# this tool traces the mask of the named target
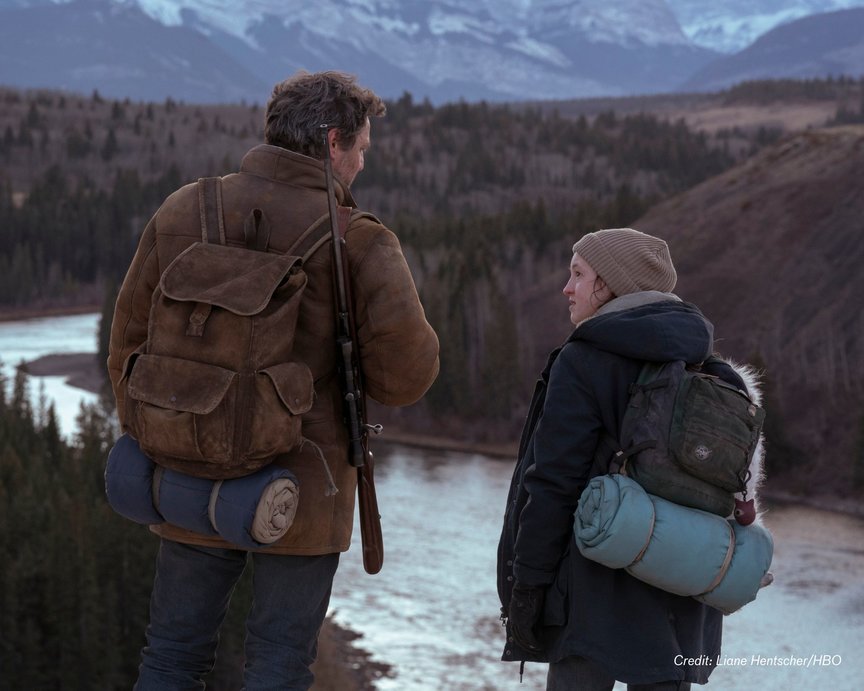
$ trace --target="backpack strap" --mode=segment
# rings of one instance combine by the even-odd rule
[[[198,179],[198,195],[202,242],[226,245],[221,177],[207,177]],[[326,213],[317,219],[306,229],[285,254],[300,256],[304,262],[329,239],[329,229],[324,225],[330,215]],[[271,232],[269,221],[260,209],[256,208],[251,211],[244,224],[244,243],[247,248],[262,251],[267,251]]]
[[[300,256],[304,263],[329,239],[330,231],[328,224],[325,222],[329,220],[329,212],[326,212],[318,218],[305,230],[288,250],[285,254]]]
[[[630,457],[644,450],[657,447],[657,440],[646,440],[625,449],[617,438],[607,434],[600,446],[601,453],[606,453],[609,460],[609,474],[626,473],[626,463]],[[670,381],[669,377],[659,377],[665,364],[645,361],[636,381],[630,384],[628,391],[629,399],[628,408],[642,406],[642,398],[639,394],[649,390],[667,387]],[[622,418],[622,428],[625,422]]]
[[[208,243],[226,245],[223,210],[221,177],[199,178],[197,188],[198,193],[199,213],[201,225],[201,240],[204,244]],[[199,337],[203,336],[205,325],[213,306],[203,302],[197,302],[187,324],[186,336]]]
[[[202,237],[202,243],[226,244],[222,198],[222,177],[208,177],[198,179],[198,195]]]
[[[226,244],[222,192],[222,177],[208,177],[198,179],[198,194],[202,239],[203,243]],[[286,254],[301,257],[303,263],[330,239],[330,230],[326,223],[329,219],[329,212],[325,212],[308,227],[288,250]],[[256,208],[251,211],[244,224],[244,238],[247,248],[265,251],[269,245],[270,229],[269,223],[261,210]],[[343,238],[349,222],[360,217],[366,217],[381,223],[373,214],[348,207],[338,207],[340,233]]]
[[[329,210],[313,222],[288,251],[288,254],[294,254],[301,257],[304,263],[330,239],[329,216]],[[371,213],[349,207],[341,206],[337,210],[337,222],[341,237],[344,237],[350,222],[358,218],[369,218],[380,224],[380,220]]]

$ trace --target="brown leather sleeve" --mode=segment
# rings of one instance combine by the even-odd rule
[[[144,230],[135,255],[122,284],[116,301],[110,336],[107,365],[110,380],[117,406],[117,413],[120,420],[124,420],[125,406],[125,395],[120,383],[126,358],[146,340],[148,319],[152,295],[158,284],[160,274],[156,249],[156,224],[154,216]]]
[[[351,223],[346,238],[356,311],[358,343],[367,395],[380,403],[391,406],[408,405],[417,401],[433,383],[439,371],[439,345],[437,336],[426,318],[413,279],[397,238],[391,231],[367,216]]]

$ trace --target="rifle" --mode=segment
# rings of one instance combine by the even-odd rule
[[[357,341],[356,328],[350,291],[350,278],[345,240],[351,209],[346,207],[337,208],[328,135],[331,125],[325,123],[321,128],[325,150],[324,160],[332,241],[334,286],[336,301],[336,342],[341,359],[338,364],[343,395],[344,410],[349,434],[349,463],[357,468],[357,482],[363,562],[366,573],[377,574],[383,566],[383,539],[374,481],[374,458],[368,447],[368,431],[371,429],[380,434],[381,425],[369,426],[365,419],[366,401],[362,378],[362,371],[355,345]]]

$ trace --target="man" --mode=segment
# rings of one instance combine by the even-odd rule
[[[308,689],[313,677],[309,669],[316,656],[318,633],[326,613],[339,554],[349,548],[353,524],[356,469],[349,464],[339,379],[336,373],[335,316],[331,243],[326,241],[303,265],[309,279],[301,303],[292,358],[310,366],[315,384],[314,404],[303,417],[303,437],[312,443],[276,459],[299,478],[300,502],[292,528],[275,545],[252,554],[254,603],[247,620],[245,687],[251,691],[265,689]],[[285,253],[305,230],[328,211],[322,124],[330,125],[327,138],[339,205],[355,207],[349,187],[363,168],[365,154],[370,145],[370,118],[384,115],[385,107],[380,98],[343,73],[299,74],[275,86],[266,110],[265,143],[247,152],[239,172],[221,179],[226,243],[242,246],[245,220],[253,208],[260,209],[270,226],[269,251]],[[248,554],[222,540],[165,524],[150,527],[161,539],[137,690],[204,688],[201,679],[214,665],[218,634],[233,588],[244,568]],[[438,341],[425,316],[397,237],[370,215],[354,215],[345,236],[358,335],[358,348],[368,396],[385,405],[402,406],[421,398],[438,373]],[[108,366],[120,421],[125,421],[127,404],[122,378],[127,358],[146,341],[152,295],[166,266],[200,237],[198,190],[194,183],[172,193],[148,224],[118,296],[111,333]],[[333,495],[330,473],[338,491]]]

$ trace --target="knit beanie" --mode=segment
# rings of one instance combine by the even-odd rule
[[[677,276],[665,240],[628,228],[602,230],[584,235],[573,247],[573,252],[583,258],[604,281],[616,297],[642,291],[671,292],[676,284]]]

